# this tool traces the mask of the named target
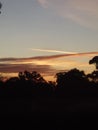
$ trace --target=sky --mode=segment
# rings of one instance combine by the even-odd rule
[[[77,68],[86,72],[90,72],[95,69],[94,65],[89,65],[89,60],[96,55],[98,55],[98,0],[0,0],[3,5],[1,10],[0,19],[0,73],[12,74],[18,73],[17,72],[26,70],[31,71],[35,70],[39,72],[44,76],[49,79],[54,76],[56,72],[61,71],[65,71],[73,68]]]

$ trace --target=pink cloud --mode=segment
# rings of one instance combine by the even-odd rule
[[[68,19],[80,25],[90,28],[94,29],[98,29],[98,6],[97,8],[98,4],[98,0],[38,0],[38,1],[42,6],[43,7],[44,7],[44,3],[47,3],[47,7],[51,9],[50,10],[52,9],[55,13],[61,16],[66,19]]]

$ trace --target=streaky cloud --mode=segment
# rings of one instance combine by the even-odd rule
[[[45,8],[45,3],[47,3],[47,9],[48,7],[51,11],[51,9],[57,14],[61,17],[72,21],[81,26],[92,29],[98,29],[98,6],[97,8],[98,4],[98,0],[37,0],[42,7]]]
[[[37,71],[44,74],[50,75],[57,70],[53,68],[49,65],[44,65],[30,64],[21,64],[23,63],[19,64],[8,64],[4,63],[6,64],[2,63],[4,64],[0,64],[0,73],[16,73],[27,70],[28,71],[34,71],[32,70]]]
[[[33,61],[34,60],[49,60],[59,58],[71,56],[75,57],[76,56],[80,57],[81,56],[87,56],[94,55],[98,55],[98,52],[86,52],[82,53],[78,53],[72,54],[73,53],[68,54],[70,53],[66,54],[59,54],[55,55],[41,56],[32,57],[24,58],[0,58],[0,62],[2,63],[3,62],[11,62],[9,63],[14,62],[28,62],[28,63]]]
[[[71,63],[73,62],[71,62],[67,64],[64,60],[64,64],[68,65],[65,68],[64,66],[66,65],[63,65],[62,61],[59,60],[63,60],[58,58],[64,58],[69,57],[73,58],[74,57],[79,57],[79,59],[82,55],[83,56],[85,57],[98,55],[98,52],[85,52],[85,53],[65,54],[66,53],[62,54],[53,55],[45,56],[38,56],[34,57],[22,58],[0,58],[0,73],[17,73],[21,71],[27,70],[28,71],[34,71],[32,70],[39,72],[45,76],[52,76],[58,72],[58,70],[62,68],[63,70],[64,68],[68,69],[74,66],[75,65],[75,68],[77,64],[78,66],[81,65],[77,62],[74,64]],[[53,62],[54,62],[54,64],[50,64]],[[60,62],[62,64],[57,64]],[[55,61],[57,61],[56,63],[55,65]]]

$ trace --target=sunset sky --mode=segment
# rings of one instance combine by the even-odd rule
[[[98,54],[98,0],[0,0],[3,5],[1,10],[0,19],[0,72],[5,73],[16,73],[20,71],[26,70],[31,71],[35,70],[41,73],[48,79],[55,75],[56,72],[61,71],[68,70],[72,68],[77,68],[86,72],[90,72],[95,69],[94,65],[89,65],[88,63],[91,58]]]

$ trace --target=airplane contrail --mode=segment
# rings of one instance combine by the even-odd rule
[[[33,48],[35,49],[32,48],[33,51],[37,51],[46,52],[58,53],[65,54],[77,54],[77,52],[71,52],[63,51],[55,50],[43,49],[37,49]]]

